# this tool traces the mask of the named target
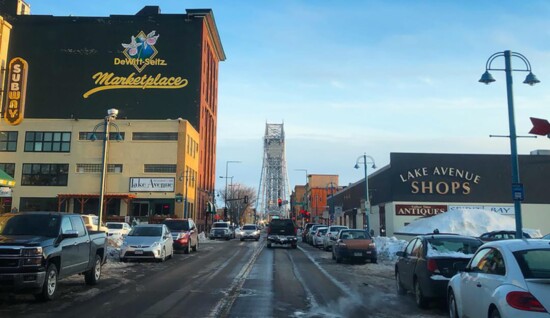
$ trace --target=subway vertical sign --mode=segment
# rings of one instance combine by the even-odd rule
[[[11,125],[16,125],[20,124],[24,117],[25,103],[26,90],[28,70],[28,63],[23,59],[18,57],[11,60],[8,66],[8,82],[6,90],[6,99],[4,109],[4,120]]]

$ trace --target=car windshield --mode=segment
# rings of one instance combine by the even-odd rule
[[[61,217],[58,215],[43,214],[45,215],[27,214],[18,214],[14,215],[6,215],[0,217],[0,235],[26,235],[50,237],[57,237],[59,234],[59,230]]]
[[[185,220],[167,220],[163,222],[171,231],[189,231],[189,222]]]
[[[213,228],[229,228],[229,224],[227,223],[214,223],[213,226]]]
[[[162,232],[162,228],[161,227],[153,226],[137,226],[132,229],[128,235],[129,236],[161,236]]]
[[[330,229],[331,232],[337,232],[343,229],[347,229],[347,227],[341,226],[342,227],[335,226],[331,226]]]
[[[529,250],[517,251],[513,253],[514,256],[522,272],[523,276],[527,279],[550,279],[550,249],[539,249],[535,250]]]
[[[244,227],[243,225],[243,230],[256,230],[256,226],[252,225],[245,225]]]
[[[121,229],[123,228],[123,224],[115,223],[107,223],[106,225],[108,229]]]
[[[341,237],[341,239],[369,239],[371,238],[367,231],[361,231],[363,230],[359,231],[346,231],[342,232]]]
[[[432,237],[428,239],[428,247],[427,256],[467,256],[471,257],[483,243],[477,239],[473,239],[465,237],[453,237],[449,238],[437,237]]]

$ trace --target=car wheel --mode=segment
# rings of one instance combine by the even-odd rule
[[[297,244],[291,244],[291,246],[294,250],[295,249],[297,248]]]
[[[271,243],[267,243],[267,248],[271,248],[272,246],[272,244]]]
[[[190,240],[188,240],[188,242],[185,248],[184,249],[184,254],[189,254],[191,249]]]
[[[400,279],[400,275],[398,271],[396,271],[395,274],[396,286],[397,294],[400,295],[405,295],[406,293],[406,291],[403,286]]]
[[[256,238],[255,241],[259,241],[259,238]]]
[[[453,291],[451,290],[448,297],[448,304],[449,314],[450,318],[458,318],[458,315],[456,301],[455,296]]]
[[[418,307],[423,309],[427,307],[428,300],[427,299],[423,294],[422,290],[418,281],[419,280],[415,280],[414,285],[415,297],[415,301]]]
[[[341,263],[342,261],[342,257],[339,257],[335,252],[334,256],[335,256],[336,263]]]
[[[377,262],[377,258],[372,258],[370,259],[371,263],[372,263],[376,264]]]
[[[333,250],[331,254],[332,254],[332,259],[335,260],[336,258],[334,252]]]
[[[96,285],[98,282],[100,278],[101,274],[101,259],[100,255],[96,255],[94,265],[90,270],[85,273],[85,280],[86,284],[91,285]]]
[[[41,292],[34,295],[38,300],[45,301],[53,300],[55,296],[57,289],[58,271],[56,265],[52,263],[47,267],[45,281]]]
[[[243,239],[242,237],[240,240],[241,242],[245,240]]]
[[[199,248],[199,242],[197,238],[196,244],[192,247],[192,250],[195,252],[197,252]]]
[[[501,316],[498,310],[499,309],[493,308],[493,310],[491,312],[489,317],[492,318],[501,318]]]

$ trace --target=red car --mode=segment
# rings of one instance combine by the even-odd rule
[[[172,235],[173,241],[173,246],[175,250],[183,250],[184,253],[187,254],[192,250],[196,252],[199,246],[198,233],[195,224],[192,219],[167,219],[162,222],[169,228]]]

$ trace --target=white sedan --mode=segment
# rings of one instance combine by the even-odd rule
[[[125,222],[108,222],[106,223],[107,231],[107,236],[122,237],[126,236],[129,232],[130,232],[131,228],[129,224]]]
[[[528,239],[518,240],[517,239],[490,242],[481,246],[463,271],[455,275],[449,282],[447,295],[450,318],[460,317],[469,318],[486,317],[492,318],[507,317],[536,318],[549,317],[550,303],[550,242],[538,239]]]
[[[121,247],[120,258],[123,262],[129,259],[154,259],[160,261],[164,261],[168,257],[172,258],[174,254],[173,245],[173,238],[167,226],[163,224],[141,224],[133,227],[132,229],[125,238]]]

